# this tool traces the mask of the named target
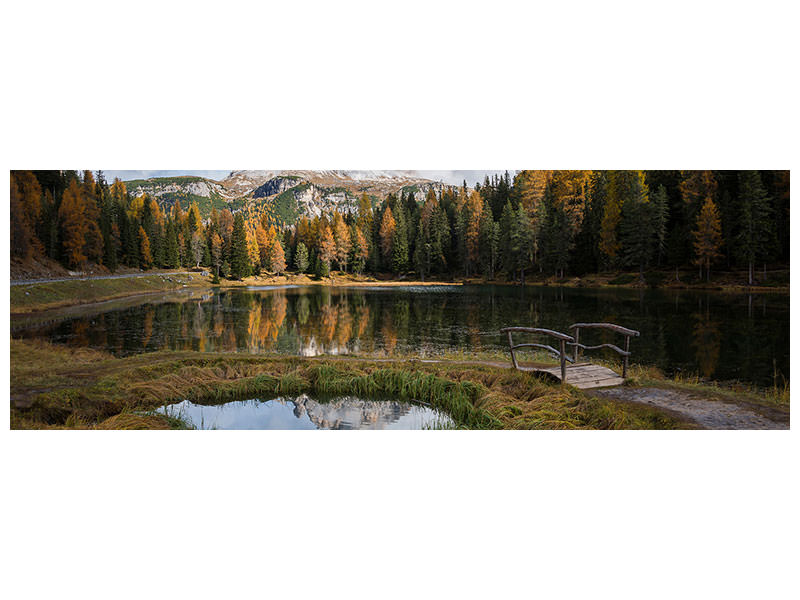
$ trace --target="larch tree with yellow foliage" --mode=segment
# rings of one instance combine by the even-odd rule
[[[144,229],[140,225],[138,232],[140,240],[140,253],[141,267],[147,269],[152,266],[152,258],[149,238]]]
[[[722,236],[720,215],[716,205],[710,196],[705,201],[698,216],[695,229],[692,234],[694,239],[695,262],[701,269],[701,278],[703,267],[706,272],[706,280],[710,281],[710,269],[713,261],[721,256]]]
[[[396,229],[396,222],[392,213],[391,207],[387,206],[382,217],[379,233],[381,248],[381,253],[385,264],[389,265],[391,261],[394,241],[394,237]]]
[[[352,245],[350,231],[343,219],[341,213],[337,212],[334,217],[333,222],[333,234],[335,241],[335,259],[340,269],[346,272],[349,255]]]
[[[285,253],[281,243],[277,236],[273,236],[271,244],[272,246],[270,254],[270,263],[269,267],[270,271],[276,274],[282,274],[286,269]]]

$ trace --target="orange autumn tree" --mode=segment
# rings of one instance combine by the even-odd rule
[[[347,271],[347,261],[352,246],[352,242],[349,229],[346,224],[341,214],[337,212],[334,217],[333,224],[333,233],[335,241],[335,259],[338,265],[341,270]]]
[[[11,235],[11,250],[14,255],[26,258],[30,256],[38,257],[44,255],[44,247],[36,235],[36,229],[41,213],[42,191],[37,178],[29,171],[12,171],[10,181]]]
[[[278,274],[283,273],[286,269],[285,253],[281,244],[277,236],[273,236],[271,246],[272,244],[270,255],[270,263],[269,267],[271,272]]]
[[[324,266],[324,271],[329,272],[331,262],[335,255],[335,241],[330,228],[326,222],[320,223],[319,244],[319,260]]]
[[[150,245],[150,241],[144,229],[140,225],[138,232],[140,240],[140,259],[142,268],[147,269],[151,267],[153,262]]]
[[[396,223],[391,210],[391,207],[387,206],[383,215],[379,231],[382,255],[384,260],[387,264],[391,261]]]
[[[471,274],[473,265],[477,267],[479,256],[480,217],[481,217],[483,205],[481,197],[478,192],[473,190],[469,195],[465,205],[466,213],[465,217],[466,225],[466,269],[468,277]]]
[[[262,268],[269,268],[271,256],[270,255],[272,247],[271,240],[269,239],[266,231],[262,224],[259,224],[256,228],[256,239],[259,250],[259,261]]]
[[[74,268],[79,266],[87,260],[84,250],[88,225],[80,187],[77,181],[73,179],[65,191],[59,209],[59,218],[61,226],[62,244],[65,256],[69,265]]]
[[[698,216],[695,229],[692,234],[694,238],[695,262],[701,269],[705,267],[707,281],[710,280],[710,267],[713,261],[721,256],[720,250],[722,243],[721,221],[718,209],[712,198],[708,196],[705,201]]]

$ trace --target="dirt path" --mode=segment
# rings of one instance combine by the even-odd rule
[[[699,397],[687,392],[657,388],[620,387],[593,391],[595,395],[646,404],[668,410],[690,419],[706,429],[729,430],[756,429],[756,430],[789,429],[788,414],[785,419],[774,419],[733,403]]]

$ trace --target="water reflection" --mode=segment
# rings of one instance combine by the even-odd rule
[[[270,429],[274,430],[321,429],[341,430],[346,429],[432,429],[451,428],[455,425],[448,416],[429,408],[405,402],[366,400],[353,397],[344,397],[323,401],[314,400],[305,394],[294,398],[280,398],[264,401],[257,399],[230,402],[217,405],[201,405],[186,401],[160,408],[157,412],[182,417],[199,429]]]
[[[498,286],[469,286],[433,288],[345,288],[305,287],[258,290],[236,289],[190,296],[178,294],[82,316],[70,310],[65,318],[48,323],[12,321],[13,336],[40,337],[60,343],[104,349],[120,356],[159,350],[187,350],[217,352],[274,352],[307,356],[364,353],[389,356],[411,353],[424,357],[448,351],[506,351],[506,344],[498,329],[512,324],[566,330],[570,323],[581,321],[612,321],[641,331],[641,337],[632,340],[633,361],[656,365],[670,372],[681,370],[719,379],[737,379],[769,386],[773,379],[773,361],[781,375],[789,376],[789,296],[773,295],[751,299],[746,295],[628,290],[600,290]],[[618,343],[610,332],[586,332],[592,343]]]

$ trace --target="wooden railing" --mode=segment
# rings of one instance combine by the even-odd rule
[[[626,378],[628,365],[628,361],[630,354],[630,338],[639,336],[640,332],[617,325],[606,323],[577,323],[570,326],[574,333],[574,339],[568,345],[574,346],[573,362],[577,362],[580,355],[580,350],[592,350],[605,348],[609,348],[615,351],[624,357],[622,378]],[[580,343],[580,333],[581,329],[605,329],[625,336],[624,350],[613,344],[606,343],[593,346],[587,346]]]
[[[547,329],[522,327],[509,327],[499,330],[503,333],[507,333],[512,363],[515,369],[519,369],[515,354],[515,350],[525,347],[533,347],[545,349],[553,353],[560,361],[562,382],[566,382],[566,361],[573,362],[573,360],[567,356],[566,349],[566,344],[575,342],[574,338],[566,334]],[[550,336],[560,341],[560,351],[546,344],[526,343],[514,345],[512,335],[513,332],[523,333],[540,334]]]

